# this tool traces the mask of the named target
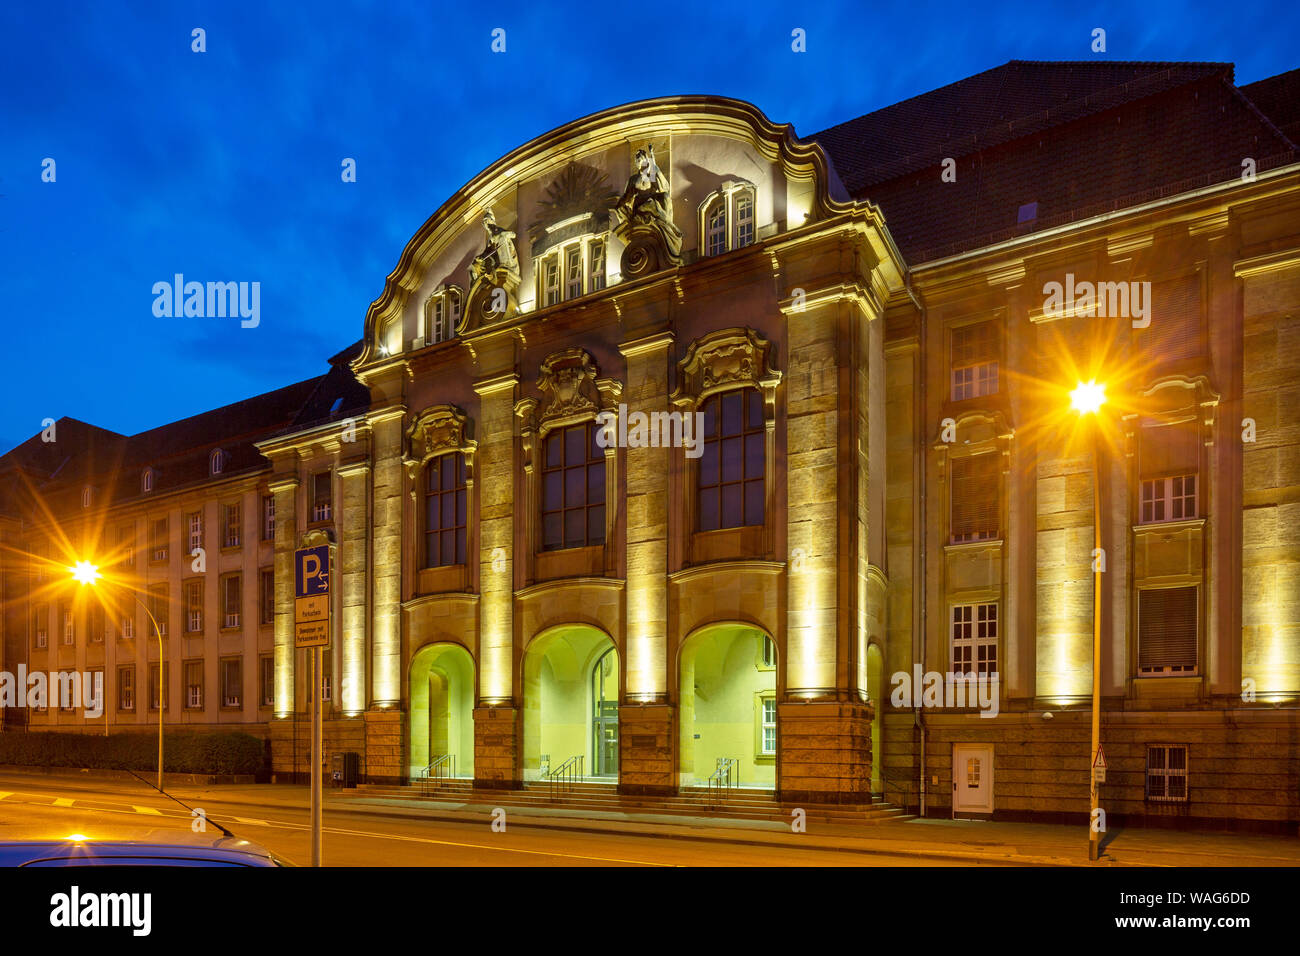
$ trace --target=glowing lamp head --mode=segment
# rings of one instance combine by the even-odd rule
[[[1073,408],[1081,414],[1095,414],[1105,402],[1105,386],[1092,381],[1088,383],[1080,383],[1071,393],[1071,403]]]
[[[83,585],[92,585],[99,579],[100,575],[97,567],[88,561],[82,560],[77,562],[71,570],[73,578],[79,583]]]

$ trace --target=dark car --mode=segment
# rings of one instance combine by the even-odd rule
[[[165,841],[110,839],[93,839],[77,834],[61,840],[32,840],[0,841],[0,867],[41,866],[89,866],[270,867],[291,865],[263,847],[242,839],[224,836],[216,840],[198,833],[189,841],[183,831],[168,833]]]

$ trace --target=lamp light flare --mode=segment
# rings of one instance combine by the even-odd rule
[[[70,570],[73,577],[76,581],[83,585],[93,585],[100,577],[100,575],[98,567],[85,560],[79,560]]]
[[[1105,385],[1096,383],[1095,380],[1087,383],[1080,383],[1071,393],[1071,403],[1073,408],[1081,414],[1089,414],[1096,413],[1105,401]]]

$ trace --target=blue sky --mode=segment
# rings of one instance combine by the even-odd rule
[[[1294,3],[1016,3],[991,9],[974,3],[536,3],[526,4],[178,2],[154,4],[10,2],[0,12],[0,311],[9,352],[0,392],[0,452],[39,431],[42,418],[68,415],[128,434],[322,373],[328,357],[360,337],[364,315],[411,235],[455,190],[501,155],[551,128],[600,109],[659,94],[718,93],[747,100],[804,135],[1013,59],[1088,59],[1091,29],[1107,29],[1107,60],[1229,60],[1241,84],[1300,66],[1294,47],[1300,19]],[[192,279],[261,282],[261,324],[245,330],[235,318],[155,318],[151,287],[177,273]],[[807,31],[807,53],[792,54],[789,35],[796,26]],[[357,183],[341,182],[342,158],[357,159]],[[491,30],[506,30],[506,53],[491,52]],[[207,53],[191,52],[193,28],[205,29]],[[55,159],[56,182],[41,182],[42,160]]]

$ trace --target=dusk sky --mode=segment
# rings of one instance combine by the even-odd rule
[[[1234,62],[1239,85],[1299,67],[1300,16],[1294,3],[1023,3],[988,12],[983,4],[918,3],[691,3],[556,4],[272,3],[6,3],[0,14],[0,306],[9,343],[0,414],[0,452],[39,431],[41,419],[68,415],[127,435],[319,374],[329,357],[360,338],[365,312],[415,231],[460,186],[500,156],[557,125],[621,103],[668,94],[711,93],[744,99],[804,135],[1014,59],[1202,60]],[[238,318],[157,318],[151,288],[178,272],[193,280],[261,282],[260,326],[242,329]],[[1089,51],[1094,27],[1107,29],[1107,53]],[[806,30],[807,53],[790,52],[794,28]],[[357,160],[357,182],[341,181],[343,158]],[[191,30],[206,30],[206,53],[191,52]],[[506,53],[491,52],[491,31],[506,30]],[[55,182],[42,182],[44,159],[55,160]]]

